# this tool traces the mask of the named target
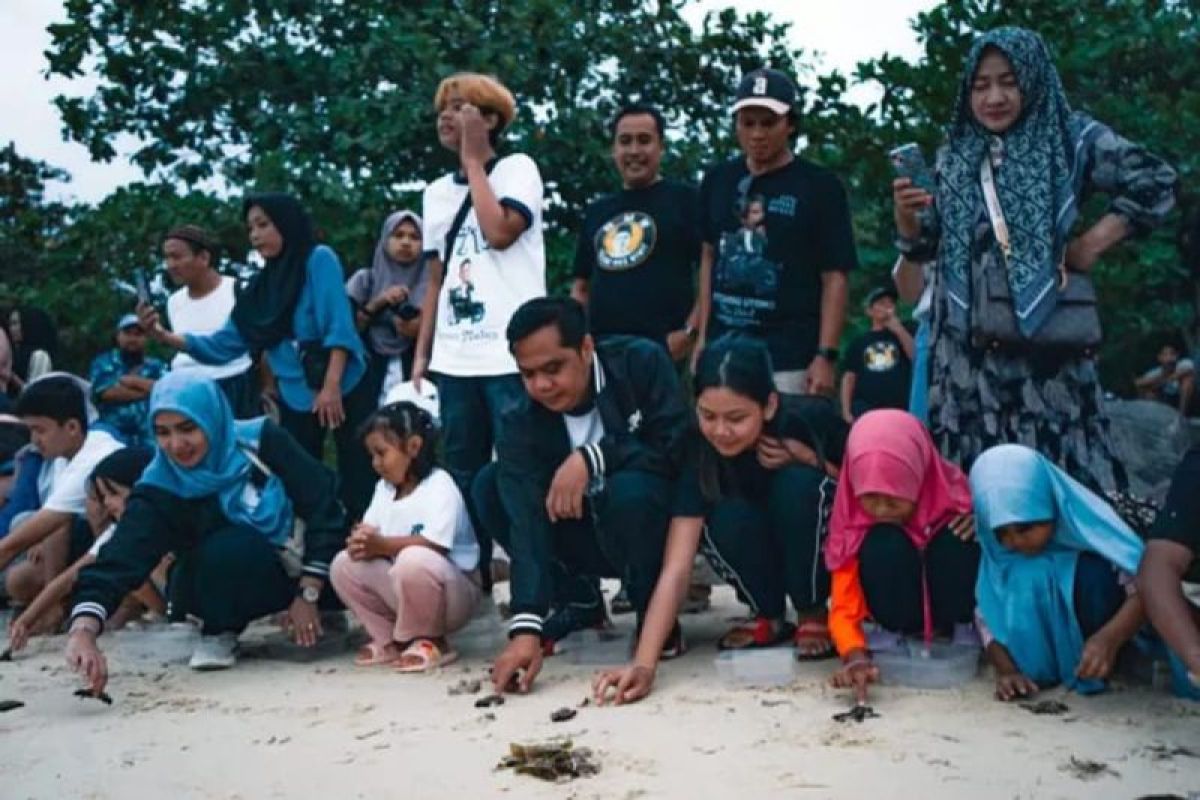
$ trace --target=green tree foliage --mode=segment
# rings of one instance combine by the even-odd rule
[[[541,166],[550,202],[547,213],[551,234],[573,228],[586,201],[613,185],[605,125],[620,104],[636,97],[656,102],[669,112],[678,170],[693,175],[728,133],[728,100],[738,74],[767,60],[794,71],[794,56],[785,45],[785,29],[760,13],[742,17],[730,10],[711,17],[695,32],[679,13],[686,3],[621,0],[423,3],[245,0],[169,3],[71,1],[65,23],[51,27],[50,72],[72,77],[94,63],[102,83],[91,98],[57,98],[66,131],[100,159],[113,158],[115,136],[132,133],[142,144],[132,157],[144,169],[189,183],[216,176],[239,188],[255,185],[297,190],[310,205],[335,248],[356,263],[368,258],[379,221],[392,206],[417,201],[413,187],[455,165],[452,155],[439,148],[434,131],[433,90],[441,79],[459,69],[497,74],[517,95],[522,110],[509,135],[510,147],[529,153]],[[555,261],[551,278],[565,279],[566,263]]]
[[[67,219],[69,209],[63,204],[49,201],[45,198],[47,181],[69,181],[67,173],[48,164],[21,156],[12,142],[0,152],[0,263],[6,265],[0,279],[0,297],[10,293],[15,285],[35,280],[39,274],[38,267]]]

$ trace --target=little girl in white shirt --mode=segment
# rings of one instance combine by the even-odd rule
[[[466,625],[482,595],[477,571],[479,549],[462,495],[450,475],[435,465],[436,429],[429,413],[408,401],[383,406],[364,423],[361,437],[371,457],[372,466],[380,478],[362,522],[355,525],[331,568],[331,581],[339,596],[361,622],[371,638],[354,659],[357,665],[393,665],[401,672],[424,672],[453,662],[458,656],[445,637]]]

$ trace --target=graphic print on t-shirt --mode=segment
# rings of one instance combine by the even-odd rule
[[[486,307],[483,303],[474,299],[475,286],[471,279],[471,262],[469,258],[459,261],[457,268],[458,284],[449,288],[448,297],[450,310],[449,325],[456,325],[463,322],[477,323],[483,320],[486,314]]]
[[[863,364],[867,370],[874,372],[888,372],[896,367],[900,359],[900,351],[895,342],[877,340],[869,344],[863,352]]]
[[[596,263],[599,268],[610,271],[621,271],[638,267],[651,256],[657,241],[657,230],[653,217],[641,211],[627,211],[613,217],[600,227],[595,236]]]
[[[719,256],[713,279],[713,309],[716,319],[725,326],[733,328],[762,328],[775,312],[782,269],[782,265],[766,257],[768,241],[766,199],[761,195],[751,195],[739,201],[738,217],[741,221],[741,228],[721,235]],[[789,212],[794,215],[794,198]]]

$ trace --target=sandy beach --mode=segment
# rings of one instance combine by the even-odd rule
[[[63,663],[63,637],[38,640],[13,663],[0,664],[0,700],[20,700],[25,706],[0,715],[0,796],[9,800],[65,798],[372,798],[381,797],[666,798],[789,797],[840,798],[1132,798],[1159,794],[1200,798],[1200,707],[1143,687],[1122,687],[1095,699],[1048,691],[1070,707],[1062,716],[1041,716],[993,701],[986,676],[956,691],[926,691],[880,686],[871,698],[880,718],[860,723],[836,723],[830,716],[847,708],[847,697],[825,685],[831,662],[803,665],[793,685],[763,689],[722,683],[713,664],[714,640],[740,610],[728,588],[719,588],[712,611],[683,620],[691,652],[662,668],[652,697],[624,709],[581,707],[595,666],[572,664],[566,655],[548,660],[534,692],[489,709],[474,708],[481,694],[450,694],[465,679],[484,678],[496,628],[477,623],[462,644],[464,659],[433,676],[403,676],[384,669],[354,668],[345,641],[330,641],[317,654],[297,652],[264,624],[246,633],[244,660],[230,672],[198,673],[145,652],[147,633],[123,633],[101,638],[110,659],[112,707],[71,695],[79,683]],[[595,752],[600,774],[558,785],[495,769],[511,741],[536,741],[564,735]],[[549,714],[563,706],[577,709],[574,719],[555,724]],[[630,630],[633,618],[622,617],[617,627]]]

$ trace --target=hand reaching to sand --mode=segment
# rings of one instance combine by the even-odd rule
[[[642,699],[651,692],[656,672],[651,668],[636,663],[620,668],[612,668],[600,671],[593,680],[594,700],[597,705],[604,705],[611,698],[614,705],[620,705]]]
[[[97,646],[95,633],[86,629],[76,629],[70,634],[66,650],[66,659],[69,666],[76,672],[81,674],[87,679],[90,689],[95,696],[102,693],[106,685],[108,676],[106,659]]]
[[[868,686],[879,680],[879,669],[873,663],[865,651],[857,650],[848,654],[845,664],[835,672],[831,678],[831,684],[837,688],[854,688],[856,703],[865,704],[868,697]]]

